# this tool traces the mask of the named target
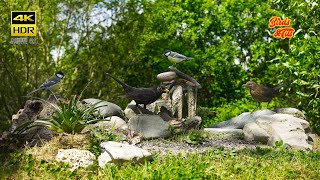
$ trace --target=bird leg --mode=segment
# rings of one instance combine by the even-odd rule
[[[257,108],[258,110],[258,108],[261,104],[262,103],[258,102],[258,106],[256,106],[252,112],[254,112]]]
[[[52,94],[56,100],[57,103],[58,100],[54,93],[49,89],[48,89]]]
[[[139,114],[143,114],[140,109],[140,108],[139,104],[136,104],[136,106],[139,112]]]

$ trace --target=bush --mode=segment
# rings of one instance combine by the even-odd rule
[[[260,108],[259,106],[258,108],[258,103],[251,99],[250,98],[252,97],[247,97],[236,101],[224,104],[222,106],[209,109],[208,108],[206,112],[203,112],[204,108],[200,108],[201,110],[201,114],[204,114],[202,125],[205,127],[208,127],[213,125],[219,122],[222,122],[228,120],[245,112],[253,111],[254,110]],[[216,113],[215,114],[214,118],[212,115],[208,115],[207,116],[208,112],[212,112],[208,114]]]

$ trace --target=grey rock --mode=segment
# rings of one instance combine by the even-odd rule
[[[169,124],[162,119],[159,115],[152,115],[140,114],[142,115],[137,115],[130,118],[128,124],[130,130],[142,137],[148,139],[152,138],[167,137],[170,135],[169,128]]]
[[[87,150],[71,149],[60,149],[59,148],[58,153],[56,156],[56,160],[59,162],[64,162],[69,164],[72,166],[70,170],[73,171],[76,169],[77,169],[80,167],[87,167],[91,165],[93,165],[94,161],[96,158],[94,154]]]
[[[257,118],[258,117],[264,115],[271,115],[276,113],[272,111],[267,109],[263,109],[265,110],[259,110],[251,113],[249,112],[242,113],[242,114],[227,121],[221,122],[215,125],[211,126],[211,128],[218,128],[235,129],[243,129],[243,127],[247,124],[256,120]]]
[[[244,132],[244,136],[245,140],[256,141],[262,142],[267,144],[273,147],[277,141],[283,141],[284,145],[297,149],[311,149],[312,147],[307,141],[308,137],[305,133],[304,128],[308,122],[302,119],[297,118],[291,115],[285,114],[276,114],[272,115],[264,115],[257,118],[257,120],[246,125],[243,130]]]
[[[161,118],[165,121],[168,121],[176,119],[174,118],[173,118],[170,111],[166,108],[162,106],[160,109],[160,110],[159,114]]]
[[[145,159],[146,160],[151,160],[152,156],[149,152],[136,146],[117,142],[107,141],[109,142],[104,142],[100,144],[101,150],[102,150],[102,154],[98,157],[98,160],[99,166],[104,169],[107,163],[117,164],[121,164],[125,162],[139,163],[143,163]]]
[[[95,105],[95,107],[100,107],[98,108],[97,109],[97,113],[102,116],[105,117],[116,116],[123,117],[124,115],[123,111],[122,110],[119,106],[115,104],[110,102],[104,101],[98,99],[90,98],[91,99],[86,99],[82,100],[82,103],[91,104],[91,105]]]
[[[128,141],[131,145],[135,145],[140,143],[142,140],[143,139],[139,136],[136,136],[128,140]]]
[[[243,130],[239,129],[231,129],[215,128],[204,128],[204,131],[208,132],[209,134],[217,136],[216,135],[222,136],[223,138],[238,139],[242,139],[244,136]]]
[[[168,82],[174,80],[176,77],[176,73],[171,71],[167,72],[164,72],[157,75],[157,79],[162,82]]]
[[[25,125],[25,123],[32,123],[39,118],[49,118],[53,115],[54,109],[51,105],[42,101],[38,100],[28,100],[25,104],[24,109],[20,109],[17,114],[13,115],[12,116],[12,125],[10,128],[10,133],[13,133],[16,128],[22,125]],[[20,137],[19,137],[21,141],[26,141],[30,142],[29,145],[30,146],[37,144],[37,141],[41,139],[51,139],[52,137],[55,133],[48,128],[48,127],[41,126],[37,126],[26,130],[22,133]]]
[[[185,130],[189,130],[197,128],[201,124],[202,120],[203,119],[199,116],[196,116],[192,117],[189,119],[187,119],[181,123],[183,124],[182,126],[184,131]]]
[[[276,113],[283,114],[288,114],[301,119],[306,119],[305,115],[304,114],[304,113],[299,110],[295,108],[277,108],[274,110]]]
[[[35,120],[37,115],[39,115],[44,108],[44,105],[42,101],[38,100],[33,100],[35,101],[29,100],[25,103],[24,109],[20,109],[17,114],[13,115],[12,118],[12,130],[28,121],[33,121]]]

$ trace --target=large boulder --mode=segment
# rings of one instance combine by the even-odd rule
[[[254,121],[259,117],[263,115],[272,115],[276,113],[272,111],[267,109],[263,109],[265,110],[260,110],[250,113],[252,112],[247,112],[243,113],[240,115],[229,120],[222,122],[219,123],[212,126],[210,127],[212,128],[216,128],[235,129],[241,129],[247,124]]]
[[[245,140],[250,141],[257,141],[271,146],[275,145],[277,141],[282,141],[284,145],[297,149],[311,149],[312,147],[307,141],[308,137],[305,133],[305,129],[309,129],[309,123],[305,120],[286,114],[276,114],[272,115],[268,115],[260,116],[253,122],[246,124],[243,129],[244,135]]]
[[[154,115],[140,114],[142,115],[137,115],[130,118],[128,124],[130,130],[142,137],[148,139],[152,138],[167,137],[170,135],[169,128],[169,123],[165,121],[158,115]]]
[[[306,119],[305,115],[304,114],[304,113],[299,110],[295,108],[277,108],[274,110],[276,113],[283,114],[288,114],[301,119]]]
[[[88,104],[95,105],[95,107],[100,107],[98,108],[97,109],[97,113],[102,116],[105,117],[116,116],[123,117],[124,115],[124,113],[121,108],[117,105],[113,103],[105,101],[99,100],[100,99],[88,98],[90,99],[86,99],[82,100],[82,103]]]
[[[56,156],[56,160],[59,162],[63,162],[67,163],[71,165],[71,169],[69,170],[73,171],[78,168],[81,167],[87,167],[91,165],[93,165],[94,161],[96,158],[94,154],[87,150],[71,149],[60,149],[59,148],[58,153]]]
[[[145,150],[140,148],[133,145],[125,144],[117,142],[109,141],[108,142],[104,142],[100,144],[101,150],[102,148],[102,153],[98,158],[99,167],[104,168],[107,163],[120,164],[127,162],[138,163],[142,163],[146,160],[150,160],[152,158],[151,153]]]

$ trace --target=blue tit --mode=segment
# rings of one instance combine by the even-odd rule
[[[56,74],[50,78],[45,82],[38,88],[34,90],[27,94],[29,95],[37,91],[42,90],[50,90],[50,88],[51,88],[57,84],[64,78],[64,74],[60,71],[56,72],[58,73],[54,73]]]
[[[170,62],[177,63],[187,60],[193,59],[194,58],[183,56],[185,55],[180,54],[176,52],[170,51],[172,50],[168,50],[164,52],[164,54],[168,59]]]

